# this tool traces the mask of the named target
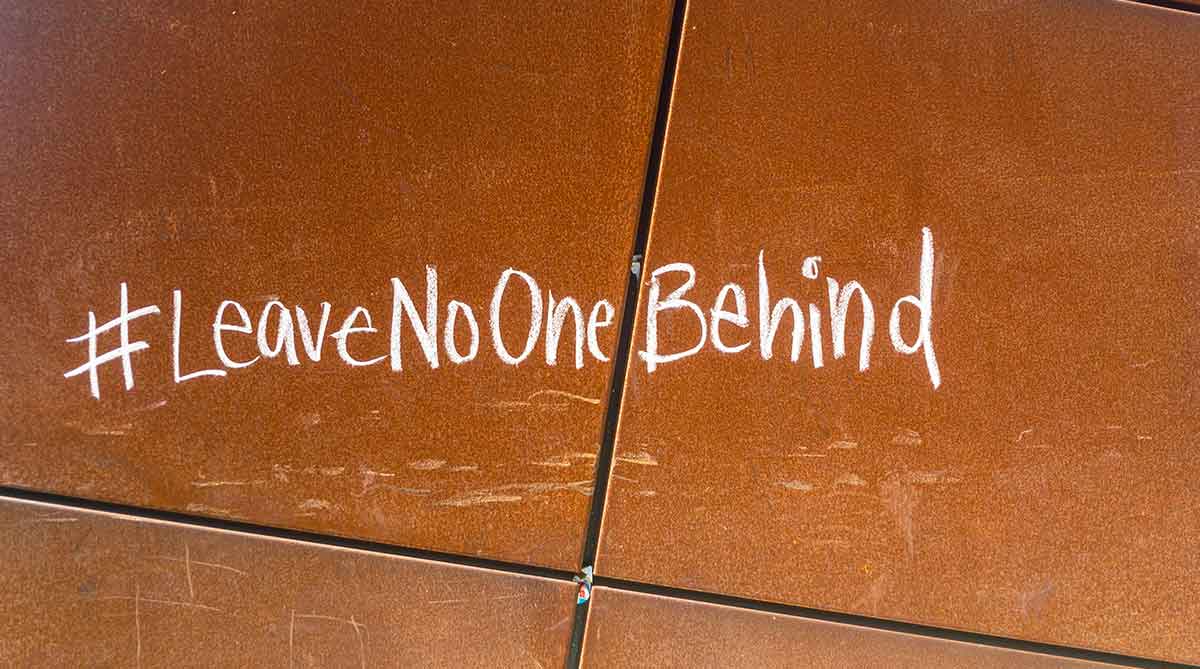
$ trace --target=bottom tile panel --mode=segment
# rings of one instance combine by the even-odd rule
[[[802,667],[810,669],[874,668],[901,669],[1098,669],[1109,665],[801,618],[597,587],[594,592],[584,646],[583,667]]]
[[[300,667],[434,666],[441,667],[562,667],[573,616],[574,587],[569,583],[412,559],[140,519],[33,502],[0,500],[0,621],[0,666],[43,667]]]

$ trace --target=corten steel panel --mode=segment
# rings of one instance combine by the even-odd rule
[[[534,666],[558,666],[564,662],[575,598],[570,583],[417,560],[136,519],[60,506],[7,500],[0,503],[0,543],[3,629],[0,633],[0,665],[18,667],[199,667]]]
[[[546,362],[549,297],[577,299],[585,324],[600,299],[621,308],[668,23],[666,3],[497,3],[468,7],[399,3],[365,9],[344,5],[112,2],[82,4],[2,3],[0,173],[0,325],[8,333],[0,405],[0,483],[560,567],[575,566],[588,507],[610,366],[591,353],[612,356],[617,319],[601,306],[576,363],[576,329],[567,310],[555,366]],[[506,269],[525,271],[536,283],[546,313],[529,357],[515,365],[501,361],[490,333],[489,304]],[[150,345],[129,355],[132,388],[127,391],[120,349],[120,327],[97,335],[97,400],[87,370],[64,377],[89,361],[87,338],[89,310],[99,326],[118,317],[122,284],[127,284],[129,312],[153,305],[160,313],[130,317],[128,343]],[[514,273],[503,294],[499,332],[510,355],[519,359],[534,318],[527,283]],[[452,299],[470,306],[480,332],[475,359],[459,363],[444,340]],[[393,319],[393,276],[404,286],[421,327],[427,327],[427,265],[437,271],[433,368],[403,301]],[[213,323],[225,299],[243,304],[255,334],[219,331],[230,362],[251,367],[230,368],[218,358]],[[455,351],[470,358],[470,320],[455,305]],[[228,305],[222,323],[241,327],[237,306]],[[366,307],[377,333],[342,330],[367,326]],[[392,357],[393,324],[398,323],[399,356]],[[332,304],[321,338],[322,301]],[[207,369],[227,374],[184,378]]]
[[[1079,669],[1107,667],[1111,665],[808,619],[597,587],[591,608],[583,654],[583,667],[802,667],[809,669],[871,668],[912,669]]]
[[[1200,661],[1200,584],[1194,566],[1200,551],[1200,456],[1196,452],[1200,310],[1196,309],[1200,164],[1200,16],[1123,3],[855,3],[697,4],[689,8],[633,345],[645,353],[652,273],[677,262],[693,264],[696,284],[681,295],[709,317],[725,282],[744,288],[746,328],[740,330],[733,288],[725,294],[721,342],[742,352],[718,353],[710,336],[697,354],[650,367],[643,356],[631,361],[597,569],[599,574],[1148,656]],[[700,320],[687,304],[668,301],[688,279],[681,270],[662,272],[656,317],[658,354],[684,353],[701,339]],[[859,372],[864,309],[857,290],[848,304],[844,357],[834,356],[829,278],[843,288],[857,280],[873,302],[874,332],[867,369]],[[771,360],[762,356],[760,329],[782,297],[795,298],[807,324],[797,362],[791,361],[794,312],[785,302]],[[760,317],[759,253],[770,293],[766,319]],[[822,343],[819,369],[807,325],[818,320]],[[925,229],[929,232],[927,297],[920,277]],[[899,315],[900,350],[891,337],[890,315],[904,296]],[[931,346],[901,354],[920,341],[923,310]]]

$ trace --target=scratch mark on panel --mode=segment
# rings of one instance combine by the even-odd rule
[[[6,524],[10,526],[44,523],[49,523],[53,524],[62,523],[71,523],[78,522],[78,518],[70,517],[47,516],[41,517],[26,519]]]
[[[134,609],[136,648],[136,666],[140,669],[141,665],[142,644],[141,643],[140,606],[141,599],[140,596],[140,584],[135,583]]]
[[[524,401],[497,401],[493,402],[476,403],[477,405],[492,408],[511,410],[512,409],[530,407],[531,403]]]
[[[524,400],[505,400],[477,403],[477,405],[491,408],[506,409],[530,408],[535,406],[548,409],[561,409],[566,407],[568,402],[564,401],[552,402],[535,402],[539,397],[555,397],[564,400],[580,402],[592,405],[601,405],[601,399],[592,398],[561,390],[545,389],[533,393]]]
[[[502,595],[498,596],[482,598],[488,601],[496,601],[516,599],[524,597],[524,595],[519,593],[517,594]],[[443,604],[464,603],[474,600],[468,599],[447,599],[443,600],[432,600],[426,603],[431,604]],[[477,601],[479,598],[475,598]]]
[[[230,486],[251,486],[264,484],[265,480],[235,480],[233,481],[194,481],[190,484],[194,487],[200,488]]]
[[[150,404],[133,410],[132,413],[138,413],[152,410],[160,408],[165,406],[169,403],[165,399],[154,402]]]
[[[463,507],[481,504],[515,502],[523,500],[521,495],[513,493],[518,492],[537,495],[550,492],[571,490],[586,496],[592,495],[592,483],[591,479],[564,483],[552,482],[523,483],[506,485],[468,492],[464,494],[437,502],[438,505]]]
[[[289,666],[291,666],[294,655],[294,631],[296,618],[330,621],[350,625],[354,630],[359,647],[360,667],[366,668],[366,654],[363,633],[368,631],[366,625],[355,620],[354,615],[347,619],[318,614],[297,614],[292,609],[289,633]]]
[[[596,398],[592,398],[560,390],[546,389],[535,392],[526,399],[531,402],[536,398],[542,396],[553,396],[585,403],[595,405],[601,404],[601,400]]]
[[[915,489],[905,483],[898,477],[892,477],[880,483],[880,498],[889,512],[893,515],[897,527],[905,543],[907,556],[910,561],[915,555],[915,537],[914,512],[917,502],[917,493]]]
[[[219,608],[207,605],[191,602],[161,599],[157,598],[140,597],[140,591],[132,597],[127,595],[110,595],[97,597],[98,600],[135,600],[137,605],[146,603],[198,609],[215,612],[224,612]]]
[[[506,495],[490,493],[483,491],[469,493],[455,498],[437,502],[441,506],[450,506],[463,507],[484,504],[511,502],[521,501],[522,497],[518,495]]]
[[[866,481],[856,474],[851,472],[840,475],[834,480],[834,485],[864,486],[866,485]]]
[[[1042,610],[1055,591],[1054,584],[1047,579],[1040,588],[1030,591],[1023,591],[1019,593],[1019,601],[1023,615],[1027,617],[1032,616],[1037,616]]]
[[[423,459],[408,463],[409,467],[416,470],[427,471],[437,470],[445,466],[446,462],[445,460],[435,459]]]
[[[218,569],[228,571],[243,576],[248,576],[247,572],[227,565],[197,560],[191,560],[189,555],[190,565]],[[181,562],[186,558],[181,558],[169,556],[154,556],[154,558],[163,560]]]
[[[101,424],[90,426],[84,426],[80,423],[76,421],[67,421],[65,424],[85,434],[95,436],[125,436],[134,426],[130,423],[124,423],[113,425],[105,425]]]
[[[377,471],[360,466],[359,471],[362,478],[362,488],[359,495],[364,494],[372,487],[376,484],[376,480],[380,478],[393,478],[397,475],[391,472]]]
[[[565,459],[550,458],[550,459],[539,461],[531,461],[529,464],[540,466],[562,468],[570,467],[572,463]]]
[[[877,616],[879,612],[879,606],[890,588],[890,583],[891,579],[888,575],[884,574],[873,580],[864,593],[851,607],[855,609],[865,609],[869,606],[872,615]]]
[[[814,489],[814,485],[803,481],[795,480],[793,481],[784,481],[779,483],[779,485],[790,490],[794,490],[804,492],[809,492]]]
[[[531,465],[542,466],[564,468],[572,466],[575,459],[588,460],[593,460],[596,458],[595,454],[573,452],[552,456],[543,460],[530,462]]]
[[[361,669],[366,669],[366,655],[363,634],[365,626],[356,622],[353,616],[350,616],[349,622],[352,626],[355,632],[359,647],[360,661],[360,665]]]
[[[233,512],[227,509],[219,508],[197,503],[191,503],[187,505],[186,510],[192,512],[212,515],[227,516],[234,516]]]
[[[615,458],[618,462],[648,466],[657,466],[659,463],[655,457],[646,451],[639,451]]]
[[[891,440],[891,445],[904,446],[921,446],[923,443],[920,433],[910,429],[901,429]]]
[[[195,597],[194,587],[191,567],[190,552],[190,546],[185,543],[185,568],[189,593],[189,598],[194,601]]]
[[[425,496],[432,493],[432,489],[417,488],[402,486],[394,484],[376,483],[365,487],[357,496],[361,497],[372,491],[377,490],[392,491],[407,495],[418,496]]]

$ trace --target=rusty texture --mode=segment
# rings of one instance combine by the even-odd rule
[[[1194,575],[1200,548],[1198,385],[1200,154],[1200,16],[1123,3],[850,2],[831,7],[810,3],[698,3],[689,8],[633,345],[646,352],[650,272],[675,261],[694,264],[696,284],[682,295],[709,316],[723,283],[736,282],[746,290],[746,329],[730,319],[717,325],[726,346],[748,345],[741,353],[718,353],[709,337],[700,353],[649,368],[642,357],[631,361],[597,568],[603,575],[1166,659],[1200,662],[1200,583]],[[901,355],[889,336],[889,317],[898,299],[919,293],[924,227],[931,231],[929,335],[938,366],[938,389],[923,351]],[[809,331],[795,363],[789,359],[794,319],[785,306],[772,360],[760,353],[759,252],[773,303],[786,296],[818,310],[823,356],[817,368]],[[849,303],[845,356],[835,358],[827,280],[858,281],[873,301],[874,336],[867,370],[859,372],[863,306],[857,296]],[[656,312],[659,353],[687,351],[701,337],[699,318],[685,307]],[[919,310],[905,302],[898,325],[907,345],[919,337]],[[662,300],[685,284],[684,272],[660,274]]]
[[[0,603],[5,624],[0,636],[0,664],[16,667],[300,667],[435,666],[559,666],[563,663],[574,602],[570,583],[431,562],[130,518],[54,505],[6,500],[0,502],[0,584],[5,594]]]
[[[820,621],[597,587],[589,619],[583,658],[583,667],[803,667],[810,669],[839,669],[846,667],[893,669],[957,669],[965,666],[977,669],[1097,669],[1113,665]]]
[[[85,4],[0,3],[0,165],[0,324],[10,341],[0,352],[0,484],[553,566],[575,567],[585,525],[610,366],[584,348],[582,369],[574,366],[575,330],[568,313],[556,366],[547,365],[545,323],[530,356],[517,366],[500,361],[489,334],[489,302],[503,270],[516,267],[538,282],[541,299],[574,297],[586,317],[599,299],[621,308],[668,22],[667,1],[626,4],[494,3],[472,8],[404,3],[366,8],[269,3],[160,3],[119,0]],[[100,324],[117,317],[121,282],[128,284],[129,309],[155,305],[160,313],[132,320],[128,339],[150,345],[130,355],[133,389],[126,391],[119,357],[98,368],[98,400],[91,395],[88,375],[63,376],[88,360],[86,339],[89,309]],[[222,300],[244,304],[256,333],[265,307],[276,298],[291,312],[296,365],[276,341],[281,309],[274,307],[265,328],[273,358],[264,357],[254,335],[223,331],[223,344],[234,363],[259,359],[249,368],[225,369],[216,355],[212,324]],[[436,266],[439,367],[432,369],[406,315],[400,324],[401,371],[391,370],[392,277],[401,279],[426,325],[426,265]],[[478,357],[456,365],[443,339],[451,299],[468,304],[480,325]],[[516,356],[532,320],[529,294],[520,277],[510,280],[501,311],[505,346]],[[367,368],[346,365],[333,336],[359,306],[369,309],[376,331],[346,335],[347,354],[360,361],[386,358]],[[611,357],[617,334],[617,318],[596,332],[598,350]],[[322,358],[313,363],[294,306],[302,306]],[[454,334],[457,351],[468,356],[470,331],[460,309]],[[173,368],[174,290],[180,290],[179,367]],[[118,348],[118,327],[98,335],[98,354]],[[208,369],[229,372],[176,382],[174,377]],[[323,301],[331,303],[325,338],[318,337]],[[235,307],[226,308],[224,323],[239,324]],[[351,325],[367,327],[361,311]]]

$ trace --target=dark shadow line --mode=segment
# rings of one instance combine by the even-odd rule
[[[633,333],[651,223],[661,168],[668,121],[674,88],[688,0],[675,0],[670,21],[650,142],[642,188],[640,210],[630,258],[630,270],[623,302],[619,333],[614,357],[604,424],[594,474],[595,482],[587,528],[581,553],[581,569],[595,564],[608,487],[614,456],[616,434],[622,402],[625,379],[634,348]],[[587,622],[589,602],[577,604],[566,662],[567,669],[578,669],[582,660],[582,648]]]
[[[1191,13],[1200,13],[1200,5],[1176,0],[1127,0],[1134,4],[1145,5]]]
[[[1161,669],[1200,669],[1194,665],[1170,662],[1111,652],[1091,650],[1046,642],[1029,641],[985,633],[959,630],[848,613],[764,601],[741,597],[602,576],[595,576],[595,585],[615,590],[668,597],[674,599],[851,626],[990,647],[1130,667]]]

